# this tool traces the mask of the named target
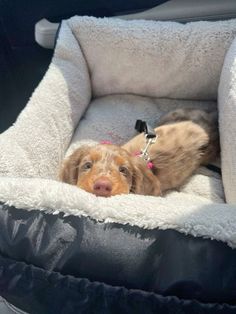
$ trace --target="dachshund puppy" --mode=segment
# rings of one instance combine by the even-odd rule
[[[65,161],[61,171],[60,179],[64,182],[76,185],[81,188],[98,196],[108,196],[131,193],[157,196],[168,190],[180,187],[194,172],[199,166],[207,164],[215,159],[219,154],[219,142],[217,118],[216,113],[192,109],[180,109],[171,112],[164,116],[155,130],[158,137],[156,142],[150,146],[148,153],[153,166],[152,169],[148,169],[146,161],[139,157],[135,156],[135,152],[140,152],[145,146],[145,138],[143,134],[138,135],[121,147],[113,145],[109,145],[99,144],[93,147],[85,146],[78,149]]]
[[[102,196],[107,197],[119,194],[126,194],[131,193],[149,195],[160,195],[160,184],[158,179],[151,170],[147,168],[145,163],[141,159],[134,156],[119,146],[107,144],[98,144],[94,146],[83,146],[74,151],[72,155],[65,161],[60,175],[61,181],[71,184],[76,185],[86,191],[94,194],[98,196]]]
[[[219,155],[220,150],[219,145],[218,124],[216,112],[210,112],[194,109],[179,109],[169,113],[162,118],[159,125],[161,125],[154,130],[158,136],[156,143],[150,146],[149,153],[150,159],[154,166],[154,170],[160,182],[162,192],[180,187],[194,172],[201,165],[206,165],[216,159]],[[145,138],[141,133],[124,145],[123,148],[130,152],[138,150],[145,145]]]

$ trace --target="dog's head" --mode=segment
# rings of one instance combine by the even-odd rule
[[[126,194],[131,193],[147,195],[161,195],[159,179],[148,169],[145,162],[141,159],[132,155],[124,149],[115,145],[99,144],[94,146],[83,146],[73,152],[73,154],[66,159],[62,167],[60,175],[61,180],[64,182],[75,185],[85,190],[98,196],[102,196],[107,197],[119,194]]]

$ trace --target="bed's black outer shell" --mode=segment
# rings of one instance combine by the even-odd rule
[[[0,294],[10,302],[19,308],[33,314],[62,313],[201,313],[236,313],[236,252],[224,243],[213,240],[188,236],[173,230],[148,230],[128,225],[98,222],[88,217],[79,217],[47,214],[36,209],[29,211],[0,204]]]

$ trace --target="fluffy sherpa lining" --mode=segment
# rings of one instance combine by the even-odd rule
[[[52,62],[44,78],[13,126],[0,136],[0,173],[2,177],[0,181],[0,201],[26,209],[38,208],[56,214],[60,211],[72,215],[88,215],[95,219],[125,223],[151,229],[156,227],[164,229],[171,228],[184,233],[221,240],[235,248],[236,218],[236,207],[224,204],[224,196],[221,177],[201,167],[180,191],[170,193],[163,197],[152,197],[132,195],[118,196],[106,199],[98,198],[79,189],[56,181],[60,165],[67,151],[67,154],[84,141],[110,140],[114,143],[121,144],[134,135],[133,125],[137,118],[146,119],[154,126],[162,113],[178,107],[196,107],[211,108],[216,107],[217,89],[225,55],[236,33],[236,21],[190,23],[185,25],[169,22],[137,21],[124,21],[116,19],[100,19],[84,17],[76,17],[63,22]],[[224,106],[233,87],[232,83],[229,88],[223,86],[219,91],[221,99],[220,107]],[[230,152],[229,143],[222,146],[224,156]],[[227,134],[226,127],[221,121],[221,134]],[[230,109],[225,117],[220,117],[220,121],[227,120]],[[232,197],[233,188],[229,194],[229,203]],[[224,115],[224,110],[219,108],[220,115]],[[230,69],[225,65],[226,76]],[[232,170],[236,168],[232,163]]]
[[[236,204],[236,41],[235,39],[227,54],[222,71],[220,81],[218,97],[219,117],[219,124],[221,145],[222,167],[222,172],[223,180],[227,202],[232,204]]]
[[[207,22],[197,22],[185,24],[170,22],[136,21],[126,21],[114,19],[72,18],[68,23],[72,30],[74,35],[78,40],[87,62],[90,71],[92,88],[94,97],[112,94],[129,93],[161,98],[198,99],[216,99],[219,80],[225,54],[236,34],[236,24],[234,20],[211,23]]]
[[[108,199],[100,198],[81,190],[71,185],[64,184],[56,181],[43,179],[7,178],[1,179],[0,194],[0,199],[9,205],[13,205],[19,208],[24,208],[28,210],[40,209],[53,214],[58,214],[62,209],[65,215],[86,216],[90,216],[97,220],[107,222],[116,222],[124,224],[136,225],[143,228],[152,229],[157,227],[163,230],[168,229],[174,229],[186,234],[224,241],[231,247],[236,247],[235,227],[236,223],[235,207],[230,205],[213,203],[205,198],[184,193],[174,192],[169,193],[163,198],[150,197],[137,195],[115,196]]]

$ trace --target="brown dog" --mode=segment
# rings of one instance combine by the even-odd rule
[[[219,153],[219,144],[217,120],[217,114],[201,110],[187,109],[180,109],[171,112],[163,117],[159,126],[155,130],[158,136],[157,141],[149,148],[149,156],[154,168],[148,169],[146,161],[139,157],[134,156],[134,153],[141,150],[145,145],[145,138],[143,134],[137,136],[121,147],[115,145],[99,144],[95,146],[84,146],[78,149],[64,161],[60,176],[62,181],[67,183],[76,185],[81,188],[98,196],[108,196],[131,193],[147,195],[161,195],[162,192],[179,187],[187,180],[200,165],[206,164],[215,159]]]
[[[118,146],[107,144],[99,144],[91,147],[87,146],[83,146],[75,151],[64,163],[61,173],[61,180],[67,183],[74,184],[81,188],[98,196],[106,196],[106,197],[118,194],[126,194],[130,193],[150,195],[160,195],[160,186],[158,178],[147,168],[145,163],[141,159],[131,155],[131,154],[124,149]]]

